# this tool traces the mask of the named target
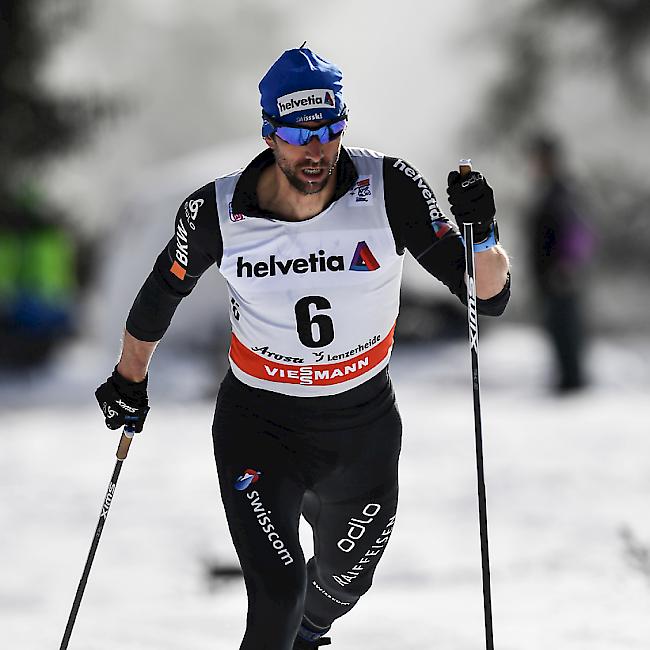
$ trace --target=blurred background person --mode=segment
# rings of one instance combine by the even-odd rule
[[[73,331],[75,304],[78,286],[76,276],[76,243],[72,234],[60,221],[60,215],[46,205],[37,192],[26,189],[3,204],[0,228],[0,367],[14,370],[34,368],[46,361],[59,344],[66,340]]]
[[[558,139],[549,133],[539,133],[530,140],[528,152],[534,176],[533,193],[525,222],[530,269],[541,312],[541,322],[552,345],[556,368],[555,389],[559,394],[582,389],[587,383],[584,358],[587,340],[587,327],[585,311],[586,271],[592,255],[594,239],[583,204],[577,195],[573,181],[564,164],[561,145]]]

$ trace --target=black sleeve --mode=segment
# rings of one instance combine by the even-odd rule
[[[424,269],[443,283],[466,306],[465,262],[463,241],[456,224],[447,218],[439,207],[434,193],[425,179],[409,162],[392,157],[385,157],[383,162],[385,203],[389,222],[393,233],[398,254],[402,254],[406,248]],[[510,295],[510,276],[500,294],[486,300],[477,299],[477,312],[486,315],[500,315],[504,310]]]
[[[129,313],[126,324],[127,331],[137,339],[151,342],[160,340],[166,331],[180,301],[192,291],[200,276],[213,264],[220,265],[223,248],[216,205],[215,185],[210,183],[191,194],[181,205],[176,215],[174,235],[156,260],[153,269],[140,290]]]

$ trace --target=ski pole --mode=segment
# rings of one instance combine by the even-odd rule
[[[69,642],[94,558],[108,513],[113,499],[122,464],[128,454],[129,447],[135,432],[133,425],[127,423],[124,427],[116,453],[117,459],[102,506],[98,522],[80,581],[76,593],[61,644],[59,650],[67,650]]]
[[[463,223],[466,258],[468,319],[471,357],[476,457],[480,536],[482,567],[482,578],[484,613],[486,650],[494,650],[491,597],[486,492],[485,488],[479,382],[478,347],[478,323],[476,295],[473,239],[473,223]],[[459,170],[461,177],[468,175],[472,169],[470,159],[461,159],[459,163]]]

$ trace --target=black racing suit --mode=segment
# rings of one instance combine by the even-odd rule
[[[398,492],[397,469],[401,437],[401,423],[387,369],[362,385],[334,396],[294,397],[247,386],[228,371],[218,396],[213,429],[214,446],[221,492],[232,538],[242,566],[249,602],[246,632],[240,650],[291,650],[301,620],[315,628],[328,628],[334,620],[347,612],[370,587],[376,566],[386,546],[394,524]],[[216,209],[214,182],[195,191],[180,208],[176,219],[189,221],[186,210],[198,201],[215,208],[200,210],[184,243],[174,236],[160,256],[137,297],[127,320],[127,331],[139,340],[154,341],[161,339],[180,300],[191,292],[201,274],[212,264],[220,264],[223,248]],[[386,210],[399,255],[407,248],[422,266],[465,302],[464,249],[458,231],[454,225],[441,239],[433,231],[429,207],[417,185],[399,169],[395,158],[385,157],[383,167]],[[274,160],[269,149],[250,163],[240,177],[232,201],[232,213],[261,218],[279,218],[259,208],[256,189],[261,171]],[[343,147],[337,166],[335,201],[346,195],[357,179],[356,167]],[[301,512],[313,528],[315,556],[306,563],[297,536]],[[500,293],[489,300],[477,300],[479,313],[498,316],[504,309],[510,296],[510,279]],[[179,244],[189,250],[187,271],[182,279],[169,270]]]
[[[214,421],[214,445],[222,496],[232,537],[242,565],[250,601],[246,632],[241,649],[265,648],[283,650],[291,648],[303,615],[312,628],[325,628],[348,611],[371,585],[373,573],[390,536],[397,506],[397,467],[401,438],[401,423],[386,370],[359,387],[336,396],[294,397],[246,386],[229,371],[220,389]],[[298,525],[301,512],[313,528],[315,555],[306,566],[298,536]],[[255,474],[257,480],[241,491],[234,487],[239,476]]]

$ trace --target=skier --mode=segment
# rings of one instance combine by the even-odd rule
[[[304,47],[285,51],[261,79],[262,135],[268,148],[243,169],[216,179],[191,194],[179,207],[173,237],[157,259],[128,314],[121,357],[110,378],[95,391],[108,427],[115,430],[130,420],[141,431],[148,411],[147,368],[155,347],[164,334],[180,301],[190,293],[201,275],[214,263],[228,282],[232,331],[229,370],[219,390],[213,426],[214,449],[222,498],[232,539],[241,564],[248,596],[247,626],[240,650],[307,650],[331,643],[326,634],[335,620],[348,612],[369,588],[394,526],[398,492],[397,467],[401,438],[401,423],[387,369],[397,314],[404,249],[465,303],[464,248],[457,226],[444,216],[428,183],[409,162],[365,149],[342,147],[342,138],[347,122],[340,69]],[[458,172],[449,173],[448,198],[457,221],[474,223],[479,314],[500,315],[510,297],[509,260],[498,243],[493,192],[480,172],[461,179]],[[297,528],[302,513],[314,531],[314,557],[305,563]]]

